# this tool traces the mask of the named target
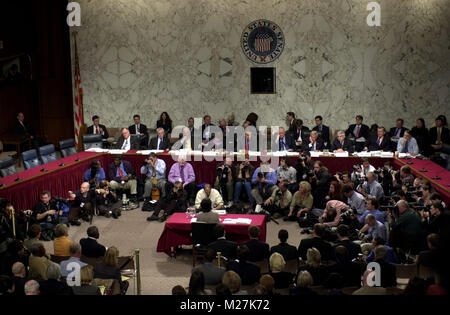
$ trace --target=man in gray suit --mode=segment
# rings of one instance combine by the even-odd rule
[[[208,249],[206,253],[204,263],[194,268],[193,271],[197,269],[203,272],[206,285],[217,285],[222,282],[222,278],[225,272],[226,272],[225,268],[216,266],[213,262],[216,256],[216,252],[212,249]]]

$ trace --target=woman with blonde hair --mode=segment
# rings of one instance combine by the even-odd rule
[[[129,285],[128,281],[122,281],[121,276],[120,268],[118,263],[119,251],[116,247],[112,246],[113,247],[108,248],[102,261],[97,263],[94,268],[94,278],[105,279],[113,279],[118,281],[120,285],[120,290],[122,295],[125,295],[127,289]]]
[[[302,181],[299,185],[299,191],[295,192],[292,199],[288,216],[284,218],[284,221],[296,221],[298,216],[299,218],[303,212],[305,213],[311,210],[313,206],[313,197],[311,193],[311,187],[310,183],[306,181]],[[297,212],[295,216],[294,213],[295,209]]]
[[[314,247],[308,249],[306,256],[307,256],[306,265],[300,267],[297,274],[297,281],[300,274],[304,271],[308,271],[312,277],[313,281],[313,285],[317,286],[318,285],[323,285],[327,279],[328,273],[325,267],[321,263],[321,254],[319,250]]]
[[[276,252],[271,255],[269,259],[270,269],[270,274],[275,282],[274,287],[277,289],[288,288],[293,282],[295,275],[289,272],[285,272],[284,270],[286,263],[282,255]]]
[[[94,271],[92,266],[88,265],[83,267],[82,267],[80,271],[80,278],[81,286],[76,286],[72,287],[72,288],[74,295],[101,295],[99,288],[96,286],[91,284],[94,278]]]
[[[70,252],[69,248],[72,243],[68,238],[68,227],[64,224],[58,224],[55,229],[54,234],[55,234],[55,238],[53,242],[54,248],[54,255],[57,256],[67,257],[70,256]]]

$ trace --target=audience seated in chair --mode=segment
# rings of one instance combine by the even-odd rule
[[[257,262],[262,261],[268,258],[270,253],[268,244],[259,240],[260,230],[258,226],[253,225],[248,227],[248,232],[250,240],[242,244],[245,245],[249,248],[250,253],[248,261],[253,262]]]
[[[271,270],[270,274],[275,281],[274,289],[288,288],[293,282],[296,275],[289,272],[285,272],[284,270],[286,263],[282,255],[276,252],[271,255],[269,259],[270,269]]]
[[[46,276],[47,280],[43,280],[39,282],[41,295],[53,296],[60,295],[72,295],[73,293],[72,288],[68,286],[66,282],[61,281],[61,270],[59,264],[51,263],[48,267],[46,272]]]
[[[213,262],[216,257],[216,252],[212,249],[208,249],[205,255],[203,264],[194,268],[193,270],[200,270],[204,276],[204,280],[206,285],[216,285],[221,283],[223,275],[226,271],[225,268],[216,266]]]
[[[383,287],[379,287],[373,286],[368,284],[368,280],[367,282],[368,277],[372,276],[369,272],[369,270],[366,270],[363,275],[362,280],[362,287],[359,289],[353,292],[352,295],[386,295],[387,293],[386,289]]]
[[[122,281],[120,269],[118,263],[119,252],[117,248],[113,246],[113,247],[108,248],[102,261],[97,263],[94,268],[94,278],[107,279],[113,279],[118,281],[120,285],[120,294],[125,295],[129,285],[128,281]]]
[[[291,289],[290,290],[290,295],[303,296],[316,296],[319,294],[310,288],[313,284],[313,278],[309,272],[305,270],[306,271],[300,271],[298,276],[297,278],[296,287]]]
[[[90,258],[97,258],[102,257],[104,256],[106,252],[106,248],[102,245],[97,242],[100,236],[99,233],[98,228],[95,226],[90,226],[87,230],[87,238],[84,238],[80,240],[81,250],[83,256]]]
[[[250,255],[250,252],[247,246],[241,244],[237,250],[237,259],[234,261],[229,261],[227,264],[227,270],[231,270],[236,272],[240,277],[242,281],[242,285],[250,285],[256,283],[259,279],[261,274],[260,267],[255,265],[248,262],[247,261]]]
[[[298,256],[302,259],[306,261],[307,259],[307,253],[308,249],[312,248],[316,248],[320,253],[322,261],[326,261],[331,260],[332,256],[331,248],[331,244],[323,240],[322,238],[325,232],[325,224],[318,223],[314,225],[312,236],[311,238],[303,239],[300,243],[298,249]]]
[[[93,267],[89,265],[85,266],[80,269],[80,286],[73,286],[72,288],[74,296],[75,295],[101,295],[101,293],[99,287],[91,284],[94,278],[94,274]]]
[[[47,280],[47,269],[49,265],[53,263],[46,254],[45,248],[42,243],[37,243],[32,246],[31,253],[29,260],[29,277],[33,279],[40,280]]]
[[[297,249],[296,247],[289,244],[287,242],[289,235],[287,230],[283,229],[279,231],[278,236],[280,242],[281,243],[271,248],[270,253],[272,254],[276,252],[280,253],[283,257],[285,261],[287,261],[298,258]]]
[[[70,256],[70,246],[72,242],[68,239],[68,227],[64,224],[58,224],[55,229],[55,238],[53,242],[54,250],[54,255],[57,256],[61,256],[65,257]]]
[[[211,212],[211,210],[212,204],[210,199],[206,198],[201,201],[200,206],[199,208],[200,212],[197,216],[197,222],[210,223],[210,224],[215,223],[220,223],[220,219],[218,214],[214,212]]]
[[[235,242],[227,240],[225,237],[225,229],[223,225],[218,223],[214,229],[214,233],[217,238],[217,240],[208,245],[208,249],[209,247],[217,252],[221,252],[222,257],[226,258],[229,262],[230,261],[236,257],[237,251],[237,245]]]
[[[321,254],[319,250],[313,247],[307,250],[307,254],[306,265],[300,267],[298,271],[297,279],[301,271],[305,270],[309,272],[312,276],[313,280],[313,286],[323,285],[328,277],[328,272],[326,267],[321,264]]]
[[[225,273],[222,279],[222,284],[228,288],[232,295],[248,295],[248,292],[245,290],[241,290],[241,279],[239,275],[235,272],[231,270],[230,270],[226,272]]]
[[[326,268],[331,277],[331,273],[337,273],[343,278],[343,282],[342,287],[349,286],[359,286],[361,282],[361,268],[359,263],[351,261],[348,250],[344,245],[338,245],[335,249],[335,253],[336,263]]]
[[[205,279],[204,275],[202,271],[197,269],[198,270],[193,270],[189,281],[189,285],[187,295],[210,295],[213,293],[205,288]]]
[[[80,260],[81,254],[81,246],[77,243],[73,242],[70,246],[69,249],[70,255],[71,257],[67,260],[61,261],[60,265],[61,267],[61,271],[62,277],[67,277],[68,275],[72,270],[72,268],[69,268],[69,264],[74,263],[78,264],[81,268],[88,265]]]
[[[396,287],[397,285],[396,269],[395,265],[385,262],[385,258],[387,254],[387,249],[382,245],[378,245],[374,250],[374,261],[380,265],[381,279],[381,286],[386,288],[389,287]]]

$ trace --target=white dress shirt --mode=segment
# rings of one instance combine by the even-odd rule
[[[131,137],[127,138],[129,139],[124,139],[124,142],[121,149],[124,150],[129,151],[131,146]]]

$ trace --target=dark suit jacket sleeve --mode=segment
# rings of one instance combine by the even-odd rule
[[[120,183],[121,180],[120,177],[116,177],[116,169],[114,163],[111,163],[108,168],[109,180],[111,181],[113,180]]]
[[[351,154],[352,152],[353,154],[353,146],[351,142],[349,141],[351,140],[345,139],[344,144],[344,150]]]
[[[128,161],[123,161],[124,168],[127,174],[135,175],[135,172],[133,168],[131,163]]]
[[[353,131],[355,127],[354,123],[353,125],[350,125],[346,131],[345,134],[347,136],[353,136]]]
[[[150,141],[149,150],[156,150],[157,142],[154,140],[157,140],[157,138],[152,138]]]
[[[132,136],[130,146],[130,150],[140,150],[140,145],[138,139],[139,138],[133,137]]]
[[[120,136],[117,141],[116,146],[115,144],[114,149],[121,149],[121,148],[123,144],[124,140],[123,136]]]
[[[93,126],[89,126],[87,129],[86,134],[93,134]]]
[[[105,134],[101,137],[104,139],[105,139],[109,138],[109,134],[107,130],[106,126],[102,125],[99,126],[103,129],[104,133]]]

